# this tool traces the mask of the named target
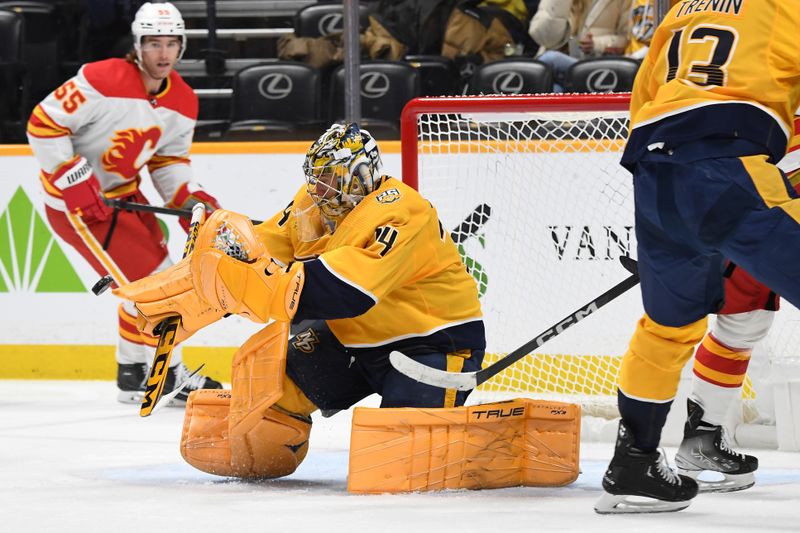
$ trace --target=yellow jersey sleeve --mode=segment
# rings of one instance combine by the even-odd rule
[[[622,161],[626,166],[635,162],[652,143],[679,144],[705,138],[739,138],[763,147],[763,152],[776,161],[782,157],[791,134],[793,117],[800,101],[800,48],[797,43],[800,32],[800,0],[746,0],[692,1],[686,0],[675,4],[655,32],[647,55],[637,76],[631,100],[631,135]]]

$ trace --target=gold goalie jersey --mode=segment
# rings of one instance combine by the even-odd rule
[[[483,349],[485,345],[483,324],[476,284],[465,268],[448,232],[443,230],[434,207],[416,191],[396,179],[384,176],[378,188],[362,200],[339,224],[333,233],[326,230],[322,217],[303,186],[285,210],[257,227],[256,231],[272,255],[285,263],[297,260],[305,261],[305,284],[296,318],[325,319],[337,339],[348,348],[370,348],[441,334],[460,349]]]
[[[198,110],[198,100],[191,88],[173,70],[161,94],[147,95],[137,66],[122,59],[109,59],[84,65],[78,73],[45,98],[33,111],[27,129],[29,143],[44,173],[51,174],[78,155],[85,157],[94,170],[101,188],[108,197],[124,196],[135,191],[140,181],[139,172],[146,164],[157,190],[165,201],[171,198],[180,185],[190,180],[192,176],[188,155]],[[41,180],[45,188],[47,204],[57,209],[61,194],[43,176]]]
[[[705,138],[741,138],[763,147],[774,163],[782,158],[792,131],[793,116],[800,102],[800,0],[685,0],[676,3],[656,30],[647,55],[636,77],[631,102],[631,134],[621,163],[629,168],[650,147],[657,143],[679,144]]]

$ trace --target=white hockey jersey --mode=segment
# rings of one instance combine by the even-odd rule
[[[29,143],[42,169],[41,180],[46,192],[46,203],[55,209],[65,210],[61,193],[47,178],[58,170],[60,166],[71,163],[78,156],[85,157],[94,170],[104,194],[110,198],[125,196],[137,190],[141,180],[139,172],[146,164],[156,189],[167,203],[182,184],[191,180],[192,174],[188,155],[198,111],[198,100],[193,91],[175,71],[171,73],[163,91],[156,95],[147,94],[137,66],[122,59],[109,59],[84,65],[78,73],[45,98],[34,110],[28,122],[27,131]]]

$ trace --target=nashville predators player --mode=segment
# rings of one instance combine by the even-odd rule
[[[741,0],[716,2],[678,1],[657,29],[634,84],[631,105],[631,131],[621,163],[633,173],[639,269],[645,311],[623,359],[618,382],[618,402],[621,418],[615,453],[602,481],[605,493],[594,508],[599,513],[676,511],[687,507],[699,489],[695,480],[672,472],[658,452],[661,431],[676,392],[681,370],[706,331],[708,314],[719,311],[723,303],[723,266],[727,258],[796,305],[800,304],[800,266],[797,255],[800,248],[800,203],[786,178],[775,164],[785,155],[795,112],[800,102],[800,51],[795,43],[800,30],[800,0]]]
[[[389,364],[389,352],[399,350],[430,366],[449,371],[479,371],[485,350],[484,326],[475,282],[465,268],[448,232],[440,225],[435,208],[417,192],[396,179],[380,174],[380,151],[369,133],[350,124],[332,126],[309,148],[303,168],[306,181],[285,209],[254,229],[242,215],[219,210],[201,227],[192,256],[162,273],[118,289],[118,293],[136,302],[143,331],[151,331],[166,315],[181,314],[185,336],[231,312],[260,323],[276,320],[246,342],[233,359],[232,391],[200,391],[189,398],[181,445],[184,458],[198,469],[217,474],[244,477],[276,477],[292,473],[306,455],[313,411],[329,414],[349,407],[375,392],[381,396],[381,409],[356,409],[353,421],[349,489],[360,492],[492,487],[525,484],[567,484],[577,476],[579,414],[576,406],[533,405],[525,399],[492,407],[462,407],[469,393],[428,386],[402,375]],[[288,322],[303,323],[296,335],[288,340]],[[413,446],[421,461],[408,461],[408,446]],[[541,424],[541,432],[530,431],[531,424]],[[538,446],[525,444],[535,438]]]

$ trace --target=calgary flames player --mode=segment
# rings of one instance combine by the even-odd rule
[[[676,456],[676,464],[680,473],[690,476],[698,482],[700,492],[729,492],[747,489],[755,484],[754,472],[758,469],[758,458],[735,451],[724,427],[731,407],[740,396],[754,347],[767,336],[779,305],[779,296],[740,267],[729,262],[725,270],[725,305],[719,312],[713,329],[706,335],[696,351],[693,366],[692,390],[687,403],[688,418],[684,430],[684,437]],[[793,136],[787,154],[777,165],[785,173],[796,192],[800,192],[800,117],[795,115]],[[718,472],[721,476],[703,476],[703,472]]]
[[[46,215],[54,231],[81,254],[100,275],[110,274],[119,286],[170,266],[167,247],[156,218],[150,213],[121,212],[105,206],[104,197],[147,203],[139,188],[142,168],[146,165],[155,188],[170,208],[189,208],[202,201],[210,212],[219,207],[217,201],[193,181],[188,154],[198,111],[197,96],[173,69],[185,49],[184,23],[178,10],[170,3],[157,4],[145,3],[136,13],[132,26],[134,49],[125,59],[110,59],[84,65],[78,73],[45,98],[33,111],[27,129],[29,143],[41,167],[40,179],[44,190]],[[124,301],[119,307],[119,336],[117,350],[119,401],[127,403],[139,402],[157,338],[139,333],[136,324],[136,313],[132,303]],[[170,390],[189,375],[178,351],[174,354],[165,389]],[[221,388],[220,383],[198,374],[188,382],[186,389]],[[181,392],[175,399],[184,402],[189,393]],[[188,220],[181,219],[183,226],[188,229]]]
[[[307,454],[312,412],[319,409],[326,414],[346,409],[374,392],[382,396],[381,409],[355,409],[350,454],[349,490],[357,492],[384,492],[446,488],[484,488],[517,485],[566,485],[578,476],[579,408],[569,405],[522,400],[463,408],[468,392],[442,389],[416,382],[395,370],[388,361],[391,350],[400,350],[426,364],[451,371],[477,371],[481,366],[485,347],[484,328],[476,284],[465,268],[452,239],[439,221],[435,208],[414,189],[381,172],[377,142],[354,124],[336,125],[324,133],[308,150],[304,166],[306,181],[287,208],[254,228],[244,216],[218,209],[200,229],[193,254],[165,271],[116,289],[117,294],[136,302],[146,332],[167,315],[181,314],[184,337],[231,312],[261,323],[276,320],[248,340],[233,358],[231,391],[196,391],[189,396],[181,445],[183,457],[196,468],[216,474],[243,477],[277,477],[291,474]],[[289,340],[288,321],[313,321]]]

